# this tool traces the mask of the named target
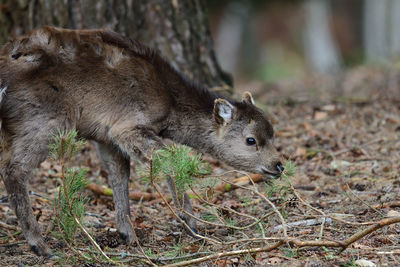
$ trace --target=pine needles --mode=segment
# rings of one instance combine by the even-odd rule
[[[209,165],[201,160],[201,154],[193,152],[191,148],[181,145],[173,145],[167,146],[164,149],[156,151],[153,155],[152,160],[151,173],[152,179],[157,179],[169,177],[174,178],[178,194],[182,194],[184,192],[192,185],[194,180],[193,178],[203,176],[210,173],[211,169]]]
[[[51,155],[54,159],[58,161],[61,166],[61,175],[62,183],[60,186],[59,194],[55,201],[56,211],[56,219],[62,233],[67,242],[73,242],[79,224],[75,221],[75,217],[81,222],[85,211],[85,205],[87,201],[81,194],[82,190],[90,183],[86,179],[86,169],[70,168],[65,167],[66,164],[84,146],[85,142],[82,140],[76,140],[77,135],[77,131],[64,132],[59,130],[57,134],[52,136],[53,142],[49,147]]]
[[[77,132],[74,130],[67,132],[58,130],[58,133],[52,136],[53,141],[49,146],[51,156],[61,164],[61,173],[62,185],[61,183],[58,196],[55,202],[56,214],[55,219],[59,229],[61,236],[73,250],[86,259],[89,259],[73,248],[70,244],[74,243],[76,233],[79,227],[80,228],[96,248],[109,262],[113,262],[103,251],[83,226],[81,222],[84,216],[86,200],[81,194],[84,188],[89,184],[86,178],[87,169],[71,168],[66,168],[66,163],[81,150],[85,143],[85,141],[81,139],[77,139]]]

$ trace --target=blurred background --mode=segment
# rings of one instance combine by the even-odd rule
[[[250,90],[263,101],[263,95],[279,92],[281,98],[283,94],[300,99],[304,97],[312,97],[315,90],[332,93],[337,97],[349,94],[361,98],[370,97],[376,87],[386,87],[380,93],[392,97],[399,97],[397,68],[400,54],[400,0],[193,0],[0,0],[0,42],[4,43],[9,37],[21,34],[41,25],[52,25],[69,28],[108,28],[132,38],[136,38],[161,52],[176,67],[190,77],[216,90],[232,92],[233,84],[236,91]],[[265,97],[264,101],[273,101],[272,97]]]
[[[274,82],[283,80],[303,78],[312,75],[340,75],[347,70],[365,66],[383,68],[396,68],[400,53],[400,0],[323,0],[251,1],[236,1],[209,1],[211,27],[216,46],[217,54],[223,68],[234,75],[239,81],[249,81]]]
[[[400,1],[396,0],[314,0],[302,1],[298,0],[286,1],[241,1],[209,1],[211,13],[211,22],[213,35],[216,42],[217,53],[224,69],[240,76],[254,78],[267,81],[300,76],[308,72],[327,74],[366,63],[395,63],[400,53]]]
[[[208,1],[211,30],[215,44],[217,55],[223,69],[235,76],[235,85],[240,88],[248,86],[260,96],[275,91],[281,99],[284,94],[300,99],[314,97],[316,92],[319,98],[330,98],[351,97],[357,101],[365,102],[378,93],[387,97],[399,98],[399,81],[398,74],[400,50],[400,1],[395,0],[270,0],[238,0],[234,1]],[[267,96],[264,101],[272,99]]]

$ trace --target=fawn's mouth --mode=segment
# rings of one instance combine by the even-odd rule
[[[261,171],[262,173],[267,175],[271,178],[277,179],[275,178],[280,178],[281,174],[281,172],[275,172],[271,171],[268,169],[264,167],[261,167]]]

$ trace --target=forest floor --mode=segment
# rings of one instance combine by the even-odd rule
[[[244,188],[239,188],[222,193],[213,190],[214,186],[210,180],[202,179],[195,187],[196,192],[207,200],[208,204],[193,198],[194,209],[198,217],[214,224],[198,222],[199,234],[213,240],[195,239],[188,235],[162,198],[131,202],[131,209],[140,245],[127,246],[115,233],[114,208],[111,197],[96,194],[89,190],[84,191],[89,198],[85,220],[86,226],[108,255],[128,266],[146,266],[144,253],[157,265],[173,264],[212,255],[212,260],[195,263],[194,266],[374,266],[357,263],[361,259],[379,266],[400,266],[400,224],[387,224],[389,220],[400,216],[400,108],[400,71],[361,67],[336,77],[314,78],[267,85],[254,83],[246,86],[255,92],[256,100],[271,116],[276,133],[275,144],[284,159],[292,161],[297,167],[290,181],[279,179],[269,183],[242,184]],[[31,196],[34,212],[43,228],[48,229],[46,239],[58,258],[51,260],[38,257],[30,252],[7,200],[4,184],[0,181],[0,222],[7,224],[0,227],[0,261],[2,266],[30,265],[47,266],[59,265],[82,266],[114,266],[98,256],[93,263],[86,260],[75,251],[91,256],[97,252],[81,232],[72,245],[75,252],[60,239],[55,237],[52,230],[53,200],[57,194],[57,186],[61,169],[56,161],[49,159],[36,170],[30,184]],[[102,172],[93,145],[88,144],[71,165],[89,168],[88,177],[90,182],[107,185],[106,173]],[[157,194],[152,186],[131,174],[130,190]],[[344,243],[351,236],[373,225],[380,221],[382,228],[373,230],[368,234],[351,240],[345,250],[330,245]],[[205,156],[213,168],[213,175],[219,175],[231,169],[219,161]],[[231,181],[244,174],[230,172],[222,176]],[[215,256],[215,253],[228,253],[234,251],[230,256]],[[286,225],[287,237],[283,233],[282,218]],[[280,242],[274,250],[264,249]],[[160,183],[160,187],[167,192],[165,183]],[[259,248],[252,251],[239,252],[250,248]]]

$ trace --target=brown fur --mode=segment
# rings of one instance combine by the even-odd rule
[[[26,185],[32,169],[47,157],[49,136],[58,129],[65,130],[76,129],[81,136],[97,142],[101,158],[108,168],[111,186],[114,191],[115,213],[118,230],[132,243],[133,235],[126,217],[129,213],[128,189],[129,161],[132,156],[146,162],[152,150],[163,147],[163,138],[169,138],[179,143],[188,145],[211,154],[236,168],[252,172],[279,175],[278,158],[272,144],[273,130],[265,115],[255,106],[250,94],[246,93],[241,103],[222,98],[189,81],[174,69],[165,60],[152,50],[134,40],[127,39],[114,32],[103,30],[68,30],[50,27],[43,27],[8,42],[0,52],[0,110],[2,145],[0,156],[0,172],[8,193],[10,202],[15,211],[27,240],[36,253],[49,256],[50,251],[44,242],[31,208]],[[258,140],[256,145],[245,144],[248,137]],[[186,216],[189,226],[195,227],[194,219]],[[190,203],[185,201],[185,209],[192,213]],[[174,203],[181,206],[183,199],[174,199]]]

